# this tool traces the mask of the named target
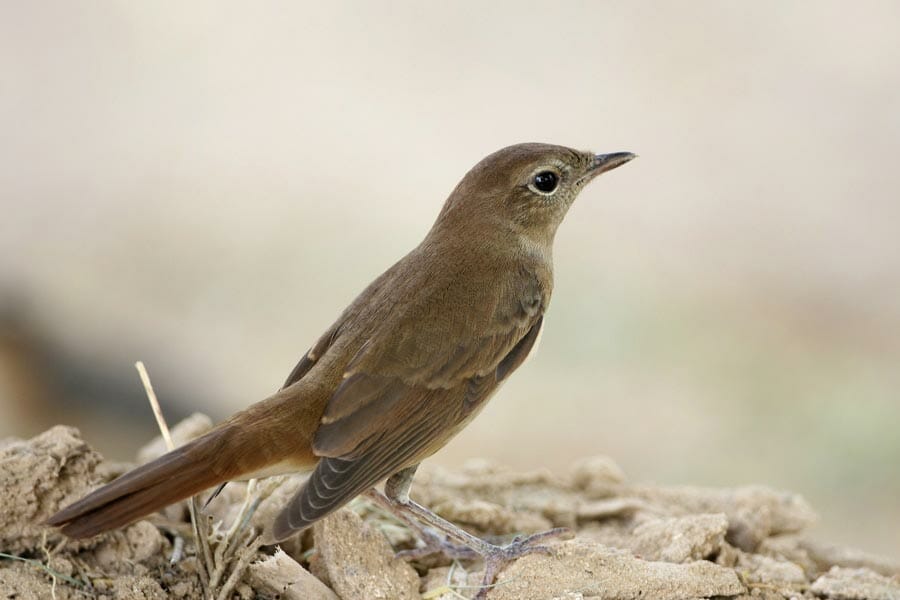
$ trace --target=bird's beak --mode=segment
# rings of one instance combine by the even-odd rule
[[[636,158],[635,154],[628,152],[617,152],[615,153],[601,154],[595,155],[591,163],[584,174],[578,180],[578,184],[586,184],[602,173],[612,170]]]
[[[587,177],[592,178],[600,174],[616,168],[634,159],[636,155],[629,152],[615,152],[617,153],[601,154],[595,155],[594,159],[588,170]]]

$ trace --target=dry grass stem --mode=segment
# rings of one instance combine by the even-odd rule
[[[175,448],[169,429],[164,417],[156,395],[154,391],[147,371],[142,361],[137,361],[135,365],[140,377],[153,412],[162,436],[169,451],[174,450]]]
[[[241,529],[244,523],[244,519],[250,510],[253,503],[254,494],[257,488],[258,479],[252,479],[248,481],[244,500],[237,516],[229,529],[226,533],[225,538],[226,543],[230,543],[235,534]]]
[[[237,554],[237,560],[232,570],[230,575],[222,587],[217,597],[217,600],[226,600],[251,561],[255,555],[261,544],[257,535],[252,531],[245,537],[245,543],[241,549]]]
[[[202,584],[208,596],[210,592],[209,583],[209,572],[211,565],[211,557],[208,544],[208,538],[200,531],[196,496],[192,498],[188,504],[195,542],[200,558],[198,570]],[[137,361],[135,365],[140,377],[160,431],[168,450],[173,451],[175,447],[169,428],[163,414],[146,368],[142,361]],[[175,554],[173,551],[173,563]]]

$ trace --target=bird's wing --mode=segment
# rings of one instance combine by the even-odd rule
[[[329,455],[323,456],[308,480],[279,515],[274,524],[272,534],[277,542],[303,529],[332,512],[373,485],[405,467],[416,464],[443,445],[490,395],[504,378],[523,362],[536,343],[543,320],[539,317],[533,326],[488,375],[474,376],[454,387],[430,389],[405,385],[397,379],[376,382],[369,377],[356,375],[352,388],[366,394],[376,389],[381,391],[380,397],[367,403],[363,409],[341,421],[321,426],[322,440],[318,434],[314,445],[317,451],[325,450]],[[354,436],[364,436],[361,441]]]
[[[455,389],[477,378],[497,378],[497,369],[503,363],[503,377],[510,372],[510,365],[518,366],[519,345],[531,332],[536,335],[547,299],[535,277],[513,277],[511,283],[497,286],[493,296],[470,299],[472,295],[456,290],[444,290],[451,299],[456,292],[458,299],[439,313],[432,312],[434,304],[424,301],[409,308],[374,331],[347,364],[341,382],[327,404],[313,442],[314,453],[321,456],[349,458],[360,454],[372,445],[377,436],[403,423],[408,423],[420,409],[421,398],[430,391]],[[456,306],[463,298],[471,302],[470,306]]]
[[[413,328],[423,339],[420,352],[410,352],[402,346],[410,343],[409,328],[394,326],[381,337],[371,339],[351,362],[342,383],[329,401],[313,443],[315,453],[323,457],[308,481],[279,516],[272,531],[276,539],[282,539],[323,517],[384,478],[423,459],[443,445],[490,395],[504,378],[523,362],[533,348],[541,329],[544,300],[512,292],[491,306],[486,325],[470,320],[453,333],[469,328],[475,335],[445,339],[436,345],[427,328]],[[397,359],[407,356],[415,363]],[[430,361],[420,361],[424,354]]]
[[[313,347],[308,350],[291,372],[282,387],[286,388],[303,378],[335,341],[340,332],[343,320],[339,319],[330,329],[323,334]]]

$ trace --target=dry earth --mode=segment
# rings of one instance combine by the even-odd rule
[[[600,457],[581,460],[566,473],[514,472],[483,461],[473,462],[458,472],[430,470],[419,475],[412,495],[445,517],[482,536],[498,540],[560,526],[571,528],[575,536],[554,543],[550,554],[529,555],[508,566],[488,595],[490,600],[550,599],[684,599],[804,598],[900,600],[900,561],[810,541],[803,534],[816,516],[801,496],[760,486],[723,489],[642,485],[628,482],[613,461]],[[58,508],[122,472],[128,466],[108,463],[70,427],[57,426],[30,440],[10,439],[0,442],[0,598],[35,599],[125,598],[130,599],[272,598],[322,600],[460,599],[472,597],[480,580],[479,561],[451,561],[438,555],[411,563],[395,556],[395,550],[412,549],[417,541],[407,529],[362,499],[279,547],[258,546],[252,539],[297,487],[298,479],[262,483],[248,495],[246,483],[231,484],[210,504],[200,524],[210,555],[196,552],[185,503],[121,530],[76,543],[40,524]],[[185,440],[209,428],[209,419],[197,414],[175,428],[175,438]],[[164,451],[159,439],[140,451],[139,462]],[[260,501],[248,524],[240,525],[252,504],[248,499]]]

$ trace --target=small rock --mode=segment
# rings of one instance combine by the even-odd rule
[[[93,471],[103,458],[83,441],[77,428],[56,426],[27,441],[14,441],[5,445],[0,452],[0,487],[3,491],[3,509],[0,513],[0,547],[7,553],[14,554],[30,551],[41,546],[43,533],[49,530],[41,524],[60,508],[80,498],[98,481]],[[51,545],[62,538],[59,534],[50,533],[47,543]],[[75,542],[82,547],[90,547],[94,541]]]
[[[824,571],[833,566],[852,568],[867,568],[875,572],[888,577],[895,576],[900,578],[900,561],[851,548],[808,541],[803,541],[800,545],[809,555],[820,571]]]
[[[707,558],[717,553],[722,546],[729,525],[725,514],[718,514],[704,514],[664,519],[657,519],[645,522],[634,529],[631,550],[645,560],[680,563]]]
[[[838,567],[832,567],[828,572],[816,579],[810,589],[814,594],[836,600],[900,600],[900,583],[895,579],[885,577],[865,568],[853,569]]]
[[[801,567],[791,562],[784,561],[757,554],[748,554],[737,550],[738,557],[734,568],[743,578],[747,582],[754,584],[762,584],[767,588],[773,588],[786,595],[800,592],[807,584],[807,576]]]
[[[500,574],[497,585],[488,594],[489,600],[543,600],[547,598],[570,597],[576,592],[586,598],[596,596],[606,599],[663,598],[670,600],[684,600],[713,596],[733,596],[746,591],[734,571],[706,561],[700,561],[684,564],[644,561],[629,554],[576,538],[555,546],[552,555],[532,554],[517,560]]]
[[[625,474],[617,464],[610,458],[606,456],[596,456],[584,458],[578,461],[571,467],[569,475],[570,485],[583,493],[588,499],[596,499],[605,498],[613,494],[618,485],[625,481]]]
[[[281,550],[277,550],[274,555],[264,560],[249,565],[247,573],[247,580],[257,592],[277,597],[283,600],[338,600],[338,596],[329,588]]]
[[[756,553],[782,561],[787,561],[795,564],[802,568],[805,573],[818,573],[823,572],[834,565],[820,566],[811,558],[810,554],[803,545],[801,538],[796,534],[783,534],[769,537],[762,541],[757,548]],[[861,565],[840,565],[844,566],[863,566]]]
[[[753,552],[762,540],[772,535],[799,532],[813,524],[817,516],[801,495],[777,491],[764,486],[746,486],[733,489],[719,490],[687,486],[658,487],[648,486],[626,486],[621,493],[640,497],[674,516],[702,513],[724,513],[728,516],[729,528],[726,538],[730,543],[745,551]]]
[[[119,554],[130,561],[139,562],[147,560],[161,552],[164,546],[169,544],[159,530],[153,525],[146,521],[140,521],[130,526],[124,531],[128,550]]]
[[[659,508],[640,498],[624,497],[617,497],[585,502],[578,505],[576,511],[576,516],[579,521],[585,521],[624,517],[631,517],[640,512],[645,512],[653,514],[660,514]]]
[[[333,588],[343,600],[402,600],[419,598],[419,579],[415,570],[402,559],[395,557],[394,552],[382,534],[365,524],[359,516],[346,508],[314,524],[314,537],[318,552]]]
[[[96,548],[87,555],[92,563],[109,573],[119,573],[136,574],[135,570],[140,563],[162,553],[164,545],[168,545],[167,541],[156,527],[147,521],[140,521],[122,530],[114,530],[102,536]]]

